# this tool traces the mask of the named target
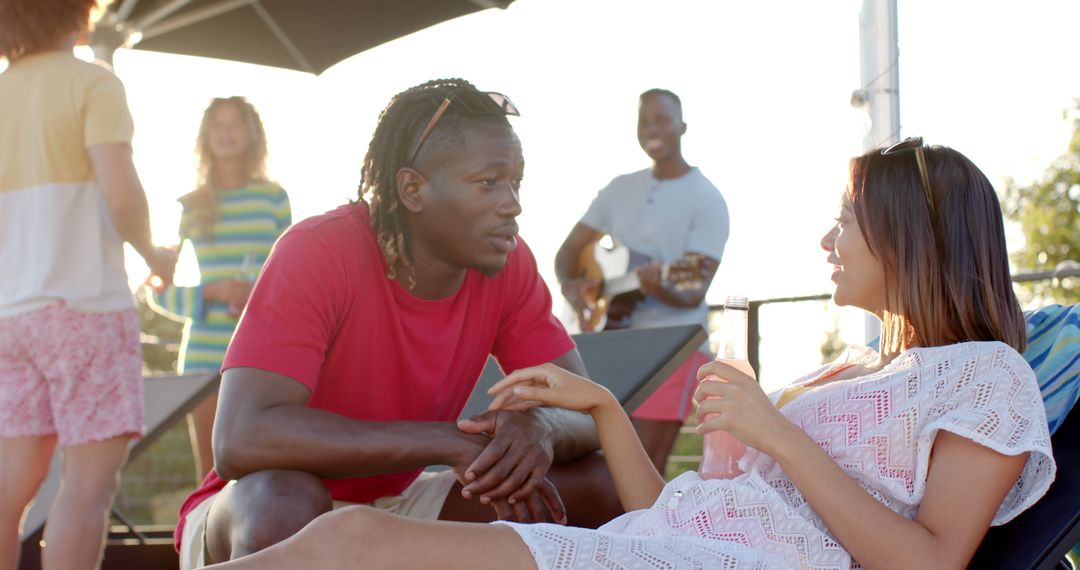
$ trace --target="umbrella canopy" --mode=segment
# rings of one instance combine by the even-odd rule
[[[112,50],[125,45],[138,49],[232,60],[292,69],[318,74],[349,56],[443,21],[484,9],[507,6],[514,0],[115,0],[97,25],[92,43],[99,58],[110,60]]]

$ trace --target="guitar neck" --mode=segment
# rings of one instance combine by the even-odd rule
[[[636,273],[630,272],[628,274],[605,280],[604,285],[604,295],[608,297],[613,297],[640,289],[641,285],[640,281]]]
[[[629,273],[616,277],[604,280],[604,292],[606,296],[612,297],[631,292],[640,289],[641,285],[640,280],[635,272],[632,269]],[[661,266],[661,282],[668,283],[671,266],[670,264],[665,264]]]

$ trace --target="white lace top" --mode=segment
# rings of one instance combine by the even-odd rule
[[[993,524],[1003,524],[1037,501],[1046,491],[1056,474],[1043,403],[1033,372],[1019,353],[1000,342],[973,342],[941,347],[909,349],[875,374],[814,386],[781,408],[782,413],[805,431],[872,496],[903,517],[913,518],[923,497],[931,449],[938,430],[946,430],[1007,455],[1031,452],[1022,474],[996,514]],[[770,569],[774,568],[843,569],[857,566],[771,457],[752,449],[739,462],[746,473],[732,480],[702,480],[692,471],[669,481],[652,507],[625,514],[595,531],[549,524],[511,524],[531,550],[539,569]],[[836,362],[797,381],[796,385],[810,382],[835,366]]]

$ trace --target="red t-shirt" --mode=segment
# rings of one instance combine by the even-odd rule
[[[363,420],[456,421],[491,354],[506,372],[554,360],[575,346],[551,311],[551,296],[538,273],[532,252],[520,239],[503,270],[492,278],[471,269],[458,293],[441,300],[424,300],[413,296],[396,281],[387,279],[385,262],[378,248],[366,204],[347,205],[296,224],[281,237],[267,260],[227,352],[222,369],[252,367],[285,375],[307,386],[312,393],[308,406]],[[401,493],[422,470],[324,481],[335,500],[361,503]],[[226,484],[213,470],[182,506],[175,538],[178,545],[187,513]]]

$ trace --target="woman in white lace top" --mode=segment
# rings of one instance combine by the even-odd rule
[[[1034,374],[1019,353],[1025,346],[1024,319],[1011,289],[1001,214],[995,193],[984,175],[964,155],[945,147],[924,147],[920,139],[910,139],[894,147],[853,159],[839,218],[821,242],[833,270],[836,304],[861,307],[882,319],[881,353],[857,349],[767,397],[753,379],[720,362],[702,366],[699,379],[714,373],[726,381],[700,383],[696,396],[699,418],[713,413],[698,431],[726,430],[751,448],[739,462],[744,473],[732,479],[703,480],[693,471],[665,484],[639,443],[629,420],[607,389],[551,366],[516,371],[494,387],[495,405],[512,410],[547,404],[589,412],[595,420],[613,479],[626,513],[596,531],[551,524],[482,524],[415,521],[356,507],[325,514],[288,541],[225,566],[240,568],[445,568],[480,569],[825,568],[963,568],[990,526],[1010,520],[1045,494],[1055,474],[1044,408]]]

